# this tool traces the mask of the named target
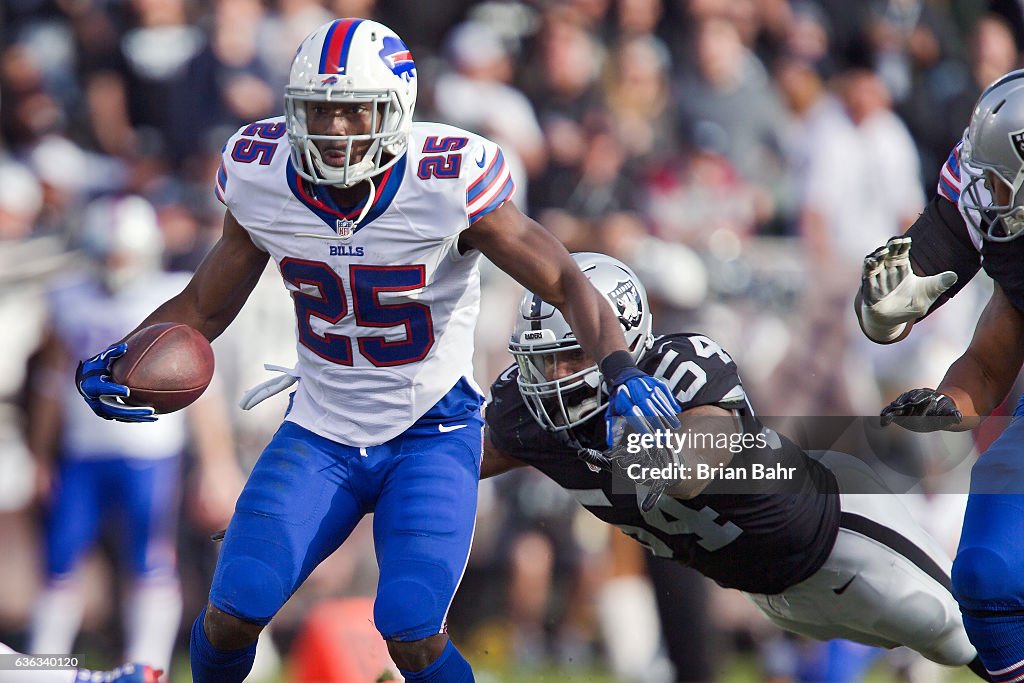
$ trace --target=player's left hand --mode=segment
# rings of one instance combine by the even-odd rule
[[[642,512],[648,512],[655,506],[661,497],[675,482],[669,479],[636,480],[629,476],[629,467],[635,464],[644,467],[662,468],[674,461],[671,452],[664,449],[648,450],[640,450],[638,456],[630,456],[625,449],[603,451],[587,448],[580,448],[577,453],[578,457],[588,464],[633,481],[641,491],[646,491],[640,506]]]
[[[906,392],[893,401],[881,411],[881,425],[885,426],[893,422],[906,429],[917,432],[929,432],[943,430],[962,422],[963,416],[951,398],[930,388],[920,388]]]
[[[914,321],[924,316],[942,294],[957,282],[957,274],[950,270],[930,276],[917,276],[913,271],[910,260],[911,237],[900,236],[890,238],[886,244],[865,257],[862,272],[860,317],[865,331],[873,340],[883,343],[891,342],[901,335],[907,323]]]
[[[607,444],[610,449],[621,437],[624,427],[621,418],[625,419],[626,423],[638,432],[651,433],[658,429],[675,429],[681,425],[677,415],[682,410],[668,386],[661,380],[646,374],[634,367],[624,370],[611,381],[610,398],[606,414]]]

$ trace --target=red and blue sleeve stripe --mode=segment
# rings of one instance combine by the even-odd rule
[[[225,197],[227,183],[228,179],[224,162],[222,161],[216,175],[215,193],[219,201],[220,201],[226,205],[227,203]]]
[[[360,19],[339,19],[333,22],[327,33],[324,43],[319,68],[319,73],[326,74],[338,74],[345,73],[351,42],[358,26],[364,20]]]
[[[960,171],[959,154],[962,145],[962,141],[953,149],[942,168],[940,172],[937,191],[942,196],[955,204],[958,203],[959,198],[962,187],[962,183]]]
[[[500,148],[485,172],[471,184],[467,192],[467,210],[471,224],[483,216],[495,210],[511,198],[515,188],[510,171],[505,161]]]

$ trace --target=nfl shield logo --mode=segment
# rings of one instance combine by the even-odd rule
[[[351,238],[355,231],[355,222],[347,219],[338,219],[336,222],[336,231],[341,239],[346,241]]]

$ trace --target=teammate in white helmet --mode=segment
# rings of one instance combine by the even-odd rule
[[[125,660],[149,662],[167,672],[180,625],[182,602],[177,569],[176,534],[179,506],[181,457],[191,437],[200,485],[196,506],[214,517],[205,521],[216,530],[228,520],[241,483],[222,395],[210,392],[194,407],[156,423],[139,425],[97,421],[66,378],[77,359],[131,330],[153,307],[181,290],[187,282],[185,275],[162,272],[163,241],[153,206],[139,196],[96,199],[86,207],[76,241],[84,268],[56,277],[49,292],[48,330],[40,349],[36,375],[30,385],[28,443],[37,463],[37,492],[45,512],[45,583],[35,602],[29,636],[30,653],[70,653],[81,625],[85,601],[76,571],[105,528],[117,528],[117,558],[130,581],[124,597]]]

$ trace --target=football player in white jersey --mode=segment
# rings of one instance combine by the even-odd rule
[[[46,509],[44,544],[46,569],[45,584],[35,602],[29,640],[30,653],[70,653],[83,618],[84,600],[76,572],[86,553],[95,545],[103,523],[114,523],[118,531],[118,557],[131,581],[124,600],[125,656],[127,661],[147,661],[164,670],[169,668],[181,618],[182,603],[177,570],[176,536],[181,458],[191,435],[201,487],[200,507],[216,515],[209,522],[217,529],[228,520],[242,480],[234,455],[223,397],[211,391],[194,407],[153,424],[98,423],[66,377],[76,360],[128,331],[156,305],[183,289],[188,277],[160,271],[163,243],[154,208],[139,196],[97,199],[86,207],[77,241],[85,260],[96,269],[65,274],[54,281],[49,292],[48,332],[42,343],[29,401],[28,442],[37,462],[39,496]],[[234,483],[234,488],[222,496],[210,495]]]
[[[471,379],[472,335],[479,308],[478,262],[481,253],[562,312],[589,355],[601,359],[611,394],[607,419],[623,416],[641,426],[677,422],[678,406],[664,384],[636,368],[617,320],[559,242],[510,203],[514,187],[500,147],[487,139],[447,125],[412,122],[417,86],[415,63],[401,39],[387,27],[366,19],[337,19],[315,30],[297,49],[285,95],[285,116],[257,122],[239,130],[226,144],[215,190],[227,207],[223,234],[184,291],[157,309],[142,325],[165,321],[186,322],[212,340],[233,320],[271,257],[296,304],[298,367],[259,396],[299,380],[285,421],[256,464],[227,530],[207,606],[192,626],[192,672],[196,683],[242,681],[250,669],[258,633],[318,563],[340,546],[363,515],[374,511],[375,547],[380,573],[373,619],[406,681],[472,681],[472,670],[445,634],[445,616],[464,569],[472,538],[481,452],[481,394]],[[83,363],[78,376],[82,394],[99,415],[113,419],[152,420],[152,410],[123,404],[127,389],[109,382],[108,363],[125,350],[122,343]]]

